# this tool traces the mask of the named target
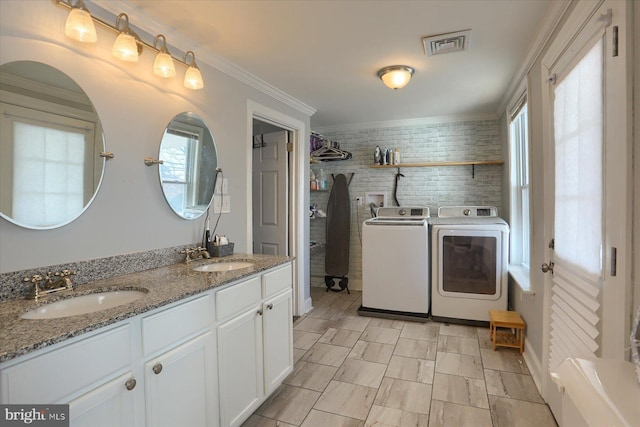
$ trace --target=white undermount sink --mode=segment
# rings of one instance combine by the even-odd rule
[[[66,317],[96,312],[126,304],[134,301],[146,295],[148,291],[146,290],[117,290],[94,293],[68,298],[40,306],[25,313],[20,317],[24,319],[49,319]]]
[[[224,272],[253,267],[253,264],[248,262],[237,262],[232,261],[228,262],[220,262],[208,264],[193,268],[195,271],[204,272]]]

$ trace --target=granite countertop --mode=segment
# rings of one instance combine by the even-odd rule
[[[190,264],[180,263],[167,266],[114,277],[77,286],[74,290],[52,295],[37,303],[32,300],[16,299],[0,303],[0,362],[5,362],[28,353],[82,334],[135,316],[177,301],[238,280],[290,261],[291,257],[250,254],[235,254],[227,257],[192,261]],[[26,320],[21,318],[22,314],[38,306],[66,298],[106,290],[142,289],[149,290],[146,295],[133,302],[98,312],[55,319]],[[252,263],[254,267],[224,272],[196,272],[193,268],[205,264],[230,261],[244,261]]]

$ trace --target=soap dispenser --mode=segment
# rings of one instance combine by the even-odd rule
[[[327,178],[325,173],[323,169],[320,169],[319,186],[318,190],[327,190],[328,184]]]

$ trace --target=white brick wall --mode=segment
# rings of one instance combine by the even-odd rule
[[[339,143],[341,148],[352,153],[352,160],[327,162],[311,165],[312,170],[318,175],[321,167],[326,174],[355,174],[349,188],[351,201],[350,269],[348,274],[350,287],[357,290],[361,281],[361,225],[364,220],[370,218],[368,205],[356,208],[355,200],[356,196],[364,198],[367,192],[386,192],[388,206],[394,206],[393,191],[396,169],[372,169],[374,150],[377,145],[400,150],[402,163],[448,162],[502,159],[499,119],[432,124],[325,132],[324,136]],[[503,165],[480,165],[475,167],[475,179],[472,177],[472,166],[416,167],[399,169],[406,176],[399,179],[397,198],[402,206],[414,205],[430,207],[432,215],[437,215],[437,207],[444,205],[496,205],[501,213],[502,201],[501,184]],[[310,239],[325,243],[326,219],[311,219]],[[311,276],[323,277],[325,273],[323,253],[311,258]],[[310,201],[325,212],[330,192],[311,192]]]

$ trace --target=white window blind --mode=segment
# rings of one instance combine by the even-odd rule
[[[87,132],[71,128],[65,129],[58,125],[54,129],[45,123],[37,124],[25,123],[15,120],[13,124],[14,160],[12,216],[16,221],[27,224],[36,224],[43,227],[67,222],[74,217],[82,210],[85,204],[84,195],[85,149]]]
[[[601,249],[603,220],[602,194],[603,190],[603,84],[602,39],[599,40],[555,86],[553,107],[555,160],[555,252],[554,257],[555,263],[551,292],[551,323],[549,365],[550,372],[556,372],[560,363],[567,357],[593,358],[599,348],[599,324],[600,292],[602,285]]]
[[[555,237],[556,257],[599,278],[601,271],[602,211],[602,189],[603,185],[602,170],[603,121],[602,102],[602,41],[600,40],[581,60],[575,67],[555,88],[554,112],[555,162]]]

